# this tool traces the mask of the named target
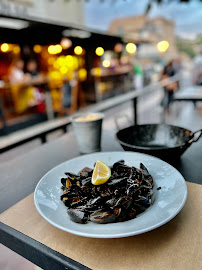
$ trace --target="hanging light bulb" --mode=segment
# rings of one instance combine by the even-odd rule
[[[103,67],[107,68],[110,67],[110,60],[107,60],[107,59],[102,62]]]
[[[42,51],[42,47],[41,46],[37,44],[38,45],[34,45],[33,49],[35,53],[40,53]]]
[[[67,49],[71,47],[72,45],[72,41],[70,39],[63,37],[61,40],[60,45],[61,45],[63,49]]]
[[[121,53],[123,49],[123,45],[121,43],[117,43],[114,47],[114,51],[117,53]]]
[[[126,51],[130,54],[132,54],[136,52],[136,45],[133,43],[128,43],[126,46]]]
[[[6,51],[7,53],[9,49],[9,45],[7,43],[3,43],[1,46],[1,51],[5,53]]]
[[[96,51],[95,51],[98,56],[102,56],[104,53],[104,49],[101,47],[97,47]]]
[[[49,55],[50,54],[57,54],[62,52],[62,46],[59,44],[55,45],[50,45],[48,48]]]
[[[74,49],[74,53],[77,55],[81,55],[83,51],[82,47],[80,46],[76,46]]]
[[[165,41],[162,41],[157,44],[157,48],[159,51],[160,52],[166,52],[169,47],[169,42],[164,40]]]

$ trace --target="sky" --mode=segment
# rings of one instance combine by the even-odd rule
[[[136,16],[144,13],[148,0],[90,0],[85,3],[85,22],[87,27],[91,29],[102,31],[106,31],[113,20],[119,18],[131,16]],[[149,17],[154,17],[161,16],[174,21],[176,26],[175,29],[176,35],[186,38],[194,39],[198,34],[202,34],[202,3],[198,0],[192,0],[189,4],[183,3],[179,3],[175,0],[171,3],[159,5],[153,4],[151,9],[149,13]]]

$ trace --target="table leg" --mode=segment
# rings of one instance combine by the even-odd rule
[[[42,144],[47,142],[46,138],[46,134],[42,134],[44,135],[41,135],[41,142]]]
[[[134,125],[137,125],[137,97],[133,99],[133,106],[134,120]]]
[[[3,105],[1,99],[0,100],[0,117],[2,120],[3,125],[3,129],[6,129],[7,125],[6,123],[6,119],[3,111]]]
[[[45,99],[46,111],[48,120],[50,120],[54,119],[54,114],[53,110],[52,103],[51,93],[48,91],[46,91],[45,95]]]

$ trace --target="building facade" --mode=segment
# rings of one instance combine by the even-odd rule
[[[177,50],[175,42],[175,26],[173,22],[161,17],[154,18],[150,18],[145,15],[140,15],[140,16],[124,18],[115,20],[112,22],[108,30],[109,34],[120,35],[127,41],[131,41],[135,43],[141,43],[145,45],[140,46],[139,54],[146,56],[154,56],[159,54],[156,46],[159,41],[165,40],[169,42],[169,47],[165,54],[166,54],[166,57],[175,57],[177,53]]]
[[[83,27],[85,22],[84,17],[84,10],[83,5],[84,5],[83,1],[76,1],[54,0],[40,0],[42,1],[36,0],[0,0],[0,15],[5,16],[9,16],[18,18],[34,20],[44,22],[50,22],[55,23],[53,22],[64,24],[70,24],[79,27]]]

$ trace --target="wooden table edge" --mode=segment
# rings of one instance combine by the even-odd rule
[[[56,269],[61,270],[59,269],[77,270],[84,269],[88,270],[91,269],[70,258],[57,251],[54,250],[38,241],[19,231],[0,221],[0,243],[1,243],[20,255],[37,265],[45,269]],[[197,185],[201,186],[202,185],[187,181],[188,185]],[[21,201],[27,198],[33,194],[33,192],[27,196],[21,200]],[[21,202],[19,201],[17,204]]]
[[[1,222],[0,223],[0,239],[1,239],[0,243],[22,256],[33,263],[45,269],[55,269],[62,270],[66,269],[71,270],[89,270],[91,269],[62,254],[50,248],[28,236]]]

